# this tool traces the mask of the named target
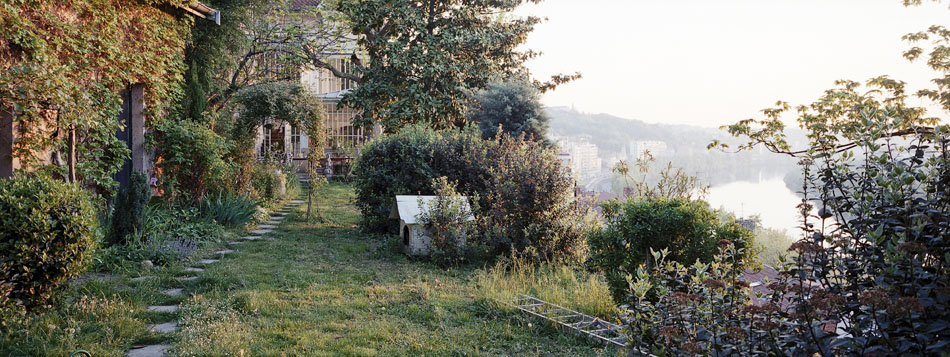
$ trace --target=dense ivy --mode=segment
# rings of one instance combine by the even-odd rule
[[[178,98],[183,71],[182,55],[192,22],[191,17],[169,14],[189,2],[185,0],[66,0],[62,1],[10,0],[0,5],[0,109],[14,113],[16,123],[23,129],[15,144],[14,155],[28,169],[44,168],[61,177],[68,177],[68,132],[75,130],[75,147],[78,154],[75,164],[76,179],[101,190],[109,190],[116,185],[110,176],[118,171],[129,152],[114,136],[120,125],[117,119],[121,101],[118,93],[131,83],[143,83],[146,87],[149,115],[152,122],[161,121],[162,113]]]

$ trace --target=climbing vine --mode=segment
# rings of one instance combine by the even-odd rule
[[[18,130],[12,154],[24,169],[47,171],[57,177],[80,182],[106,195],[116,185],[111,176],[119,170],[129,151],[114,135],[122,126],[117,118],[121,108],[120,91],[134,83],[145,84],[149,125],[154,126],[180,95],[184,68],[183,53],[193,20],[181,12],[187,0],[64,0],[55,2],[35,0],[7,0],[0,7],[0,110],[11,115]]]

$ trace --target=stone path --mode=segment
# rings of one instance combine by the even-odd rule
[[[299,200],[292,200],[278,212],[274,212],[267,224],[257,226],[257,230],[249,231],[252,235],[240,237],[241,241],[232,241],[227,243],[233,248],[247,241],[254,241],[263,240],[272,241],[276,239],[268,236],[285,217],[289,213],[289,209],[294,208],[305,201]],[[165,357],[170,346],[165,344],[154,344],[156,345],[139,346],[128,351],[126,357]],[[176,320],[148,326],[150,333],[172,333],[178,331],[178,326]],[[147,307],[147,311],[163,313],[176,313],[180,307],[176,305],[156,305]],[[184,289],[180,288],[162,290],[163,294],[170,296],[183,296]],[[234,253],[235,249],[220,249],[213,253],[221,258],[226,255]],[[182,271],[197,273],[205,272],[205,268],[193,267],[186,267]],[[216,263],[221,259],[204,258],[199,261],[206,265]],[[190,281],[197,280],[196,276],[174,277],[179,281]],[[155,276],[144,276],[131,279],[138,282],[153,278]]]

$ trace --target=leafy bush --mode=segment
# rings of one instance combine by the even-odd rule
[[[668,259],[682,263],[691,263],[697,261],[710,262],[718,251],[716,244],[721,240],[733,241],[747,254],[751,254],[753,234],[734,222],[722,223],[717,213],[704,202],[681,199],[647,198],[623,202],[612,201],[602,204],[607,223],[604,227],[593,230],[589,236],[590,256],[587,264],[605,274],[617,301],[626,301],[628,294],[626,276],[632,274],[650,258],[650,250],[669,250]]]
[[[388,219],[395,195],[412,194],[433,195],[432,179],[442,177],[457,184],[458,193],[468,196],[478,196],[476,217],[478,236],[471,238],[487,245],[487,251],[494,255],[505,254],[513,250],[543,258],[566,258],[579,261],[584,253],[583,233],[587,228],[589,211],[577,204],[572,195],[573,181],[561,167],[555,153],[538,142],[503,135],[493,140],[483,140],[474,126],[461,130],[436,131],[422,126],[410,126],[397,133],[372,141],[364,147],[354,169],[358,207],[361,211],[363,228],[371,231],[396,233],[394,222]]]
[[[786,355],[776,338],[779,328],[779,305],[769,302],[756,302],[757,298],[747,282],[740,278],[750,264],[745,258],[750,254],[744,249],[724,240],[719,245],[719,253],[708,263],[698,262],[688,265],[669,259],[669,250],[651,251],[652,271],[641,265],[634,270],[629,281],[630,305],[622,319],[628,327],[628,347],[637,353],[660,355],[692,355],[707,354],[716,356],[733,354],[752,355]]]
[[[17,305],[32,308],[45,303],[59,286],[80,273],[95,243],[98,230],[96,213],[88,193],[76,186],[40,176],[25,176],[19,174],[8,180],[0,180],[0,306]]]
[[[196,204],[205,194],[223,191],[232,184],[235,171],[221,156],[229,150],[229,145],[226,141],[203,124],[187,121],[166,123],[158,129],[154,137],[157,157],[156,166],[160,176],[165,195],[171,199],[181,199],[190,204]]]
[[[420,212],[417,217],[417,221],[425,226],[432,239],[432,258],[444,266],[461,262],[465,258],[466,239],[471,227],[470,220],[472,212],[466,198],[458,194],[455,183],[448,182],[447,177],[441,177],[432,180],[436,198],[428,203],[419,198]]]
[[[128,252],[131,259],[136,260],[148,259],[158,264],[163,264],[174,261],[189,255],[203,242],[214,241],[220,238],[223,233],[221,226],[214,222],[209,220],[196,208],[185,205],[177,206],[168,206],[160,204],[146,206],[145,214],[146,220],[142,231],[137,233],[129,242]]]
[[[219,193],[204,197],[198,204],[198,208],[203,216],[214,221],[223,226],[240,226],[250,221],[254,218],[257,211],[257,202],[245,196],[232,193]]]
[[[287,193],[287,177],[277,165],[257,163],[253,165],[253,169],[250,182],[252,191],[252,196],[266,205],[275,203],[285,197]]]
[[[144,220],[144,209],[151,196],[151,189],[148,183],[148,179],[144,173],[136,172],[131,175],[129,186],[119,191],[118,195],[114,198],[114,205],[112,221],[112,230],[109,236],[109,245],[124,245],[128,236],[142,229]]]

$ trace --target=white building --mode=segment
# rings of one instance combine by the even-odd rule
[[[653,157],[665,155],[669,149],[665,142],[656,140],[636,140],[630,142],[629,146],[630,148],[631,160],[643,159],[648,151]]]
[[[582,138],[570,137],[552,137],[552,140],[561,148],[559,157],[575,176],[583,180],[597,176],[602,172],[602,168],[603,162],[599,155],[599,151],[597,146]]]

